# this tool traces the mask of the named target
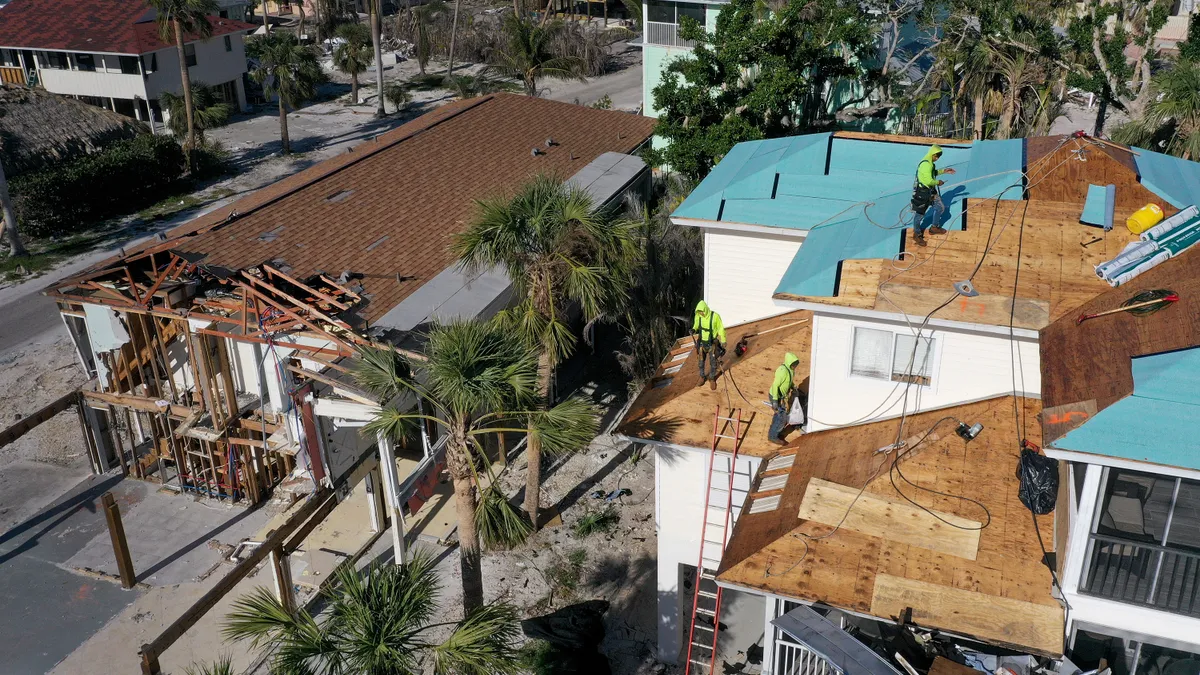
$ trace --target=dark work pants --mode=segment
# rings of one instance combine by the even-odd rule
[[[787,406],[780,405],[776,407],[769,430],[769,438],[782,440],[781,435],[784,430],[788,425],[789,411]]]
[[[710,379],[716,381],[718,372],[720,359],[715,343],[706,345],[701,343],[699,347],[698,362],[700,375],[703,380]],[[709,366],[708,374],[706,374],[706,361]]]

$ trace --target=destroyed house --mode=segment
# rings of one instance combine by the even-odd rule
[[[421,449],[407,449],[397,471],[389,471],[390,450],[359,432],[381,404],[355,384],[347,358],[365,344],[399,349],[416,344],[423,329],[435,320],[489,316],[509,301],[509,282],[502,270],[490,270],[470,279],[457,266],[449,244],[474,213],[475,200],[510,191],[539,173],[573,180],[601,200],[615,199],[647,170],[630,155],[650,137],[651,119],[502,93],[449,104],[292,176],[203,215],[153,241],[50,288],[77,347],[82,366],[95,379],[82,389],[82,420],[94,469],[99,473],[119,466],[125,473],[176,490],[230,502],[257,503],[276,489],[348,488],[374,469],[377,451],[384,453],[383,485],[399,494],[389,500],[411,512],[419,509],[439,471],[439,441],[425,433]]]
[[[614,432],[656,450],[660,658],[701,674],[761,647],[765,674],[941,671],[949,659],[991,672],[1002,665],[1027,674],[1037,659],[1076,657],[1084,671],[1119,651],[1144,672],[1200,653],[1200,632],[1186,622],[1200,570],[1194,555],[1189,476],[1194,478],[1196,360],[1184,349],[1200,344],[1200,325],[1186,295],[1200,237],[1200,164],[1079,135],[978,142],[835,132],[736,145],[672,214],[673,223],[702,230],[705,243],[704,300],[724,317],[729,347],[715,390],[702,385],[691,340],[682,338],[625,411]],[[945,148],[938,168],[956,168],[943,187],[945,234],[928,235],[926,248],[912,241],[910,198],[917,164],[935,141]],[[772,417],[767,395],[775,372],[789,351],[800,359],[795,380],[804,412],[777,447],[767,436]],[[1037,474],[1059,489],[1040,488],[1055,510],[1035,515],[1019,498],[1022,447],[1061,461]],[[1082,313],[1101,313],[1153,288],[1179,291],[1181,300],[1158,313],[1075,322]],[[1136,234],[1125,223],[1150,204],[1162,212],[1161,229]],[[1180,628],[1146,635],[1128,608],[1146,613]],[[1125,522],[1147,522],[1118,533],[1102,511],[1115,496]],[[1176,412],[1168,421],[1147,412],[1165,406]],[[1122,470],[1162,474],[1129,480]],[[1184,530],[1165,533],[1172,513]]]

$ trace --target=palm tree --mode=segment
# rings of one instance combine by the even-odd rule
[[[1200,63],[1188,60],[1180,60],[1171,67],[1152,76],[1152,98],[1141,118],[1122,125],[1113,130],[1112,137],[1119,142],[1146,147],[1161,143],[1166,153],[1188,159],[1200,158]]]
[[[20,235],[15,211],[13,207],[2,163],[0,163],[0,235],[5,235],[8,239],[10,250],[10,257],[23,257],[29,255]]]
[[[383,117],[386,113],[384,103],[384,88],[382,58],[381,25],[381,0],[367,0],[370,23],[370,28],[376,71],[376,84],[377,102],[376,113],[377,117]]]
[[[215,662],[196,664],[186,667],[184,671],[185,675],[235,675],[231,657],[227,655],[221,655]]]
[[[639,257],[637,225],[596,204],[585,191],[550,177],[540,176],[527,183],[513,198],[500,197],[478,202],[476,216],[465,231],[455,239],[452,250],[469,273],[498,267],[509,271],[519,303],[497,315],[497,320],[537,351],[537,385],[541,400],[550,402],[553,368],[574,350],[576,339],[568,323],[568,309],[575,303],[581,307],[585,321],[592,322],[621,307],[627,296],[633,269]],[[527,442],[528,467],[525,508],[535,528],[539,526],[541,445],[536,435]]]
[[[247,40],[246,51],[250,58],[257,60],[258,64],[250,73],[251,78],[263,85],[265,96],[277,96],[283,155],[291,152],[287,124],[287,112],[289,107],[295,109],[300,103],[315,96],[317,85],[326,80],[316,53],[312,48],[301,45],[295,35],[280,30],[261,36],[256,36]]]
[[[353,104],[357,105],[359,101],[359,75],[368,69],[372,60],[371,47],[371,34],[367,26],[359,23],[346,23],[339,26],[334,33],[344,41],[334,49],[332,62],[335,69],[351,76],[351,96]]]
[[[202,143],[206,130],[222,126],[227,123],[233,108],[219,97],[215,89],[201,82],[196,82],[191,84],[192,118],[192,125],[187,125],[188,115],[185,97],[169,92],[163,92],[160,96],[160,104],[169,114],[167,125],[171,132],[178,137],[187,135],[190,126],[195,132],[198,143]]]
[[[454,61],[455,53],[458,19],[461,0],[455,0],[453,14],[449,47],[448,52],[448,64],[446,77],[448,79],[453,76]]]
[[[285,609],[268,589],[260,587],[237,600],[222,629],[226,638],[250,641],[253,646],[270,650],[270,672],[282,675],[341,675],[347,673],[422,673],[424,660],[431,659],[436,674],[475,675],[518,673],[518,614],[515,607],[502,603],[486,604],[467,614],[463,621],[437,622],[442,583],[435,569],[436,559],[427,551],[419,551],[405,564],[371,567],[363,574],[349,566],[339,568],[334,586],[323,592],[331,604],[327,617],[320,623],[304,609],[293,615]],[[437,643],[431,633],[447,626],[454,626],[448,637]]]
[[[433,23],[437,16],[445,12],[447,6],[440,0],[434,0],[428,3],[410,8],[415,56],[418,64],[420,76],[426,75],[426,68],[433,51]]]
[[[304,0],[291,0],[291,3],[296,7],[298,15],[297,37],[298,37],[302,43],[304,40],[304,25],[306,20],[306,16],[304,8]]]
[[[174,42],[177,50],[187,123],[187,138],[185,147],[189,171],[192,169],[197,140],[195,130],[193,104],[191,98],[192,89],[184,45],[184,34],[199,38],[206,38],[211,35],[212,29],[208,17],[219,12],[215,0],[147,0],[156,13],[155,20],[160,36],[164,42]]]
[[[550,45],[565,26],[559,21],[553,21],[541,26],[510,14],[504,24],[508,39],[508,49],[498,53],[498,62],[492,68],[503,75],[520,80],[527,95],[536,97],[538,93],[537,81],[544,78],[586,80],[582,73],[585,65],[582,58],[569,56],[556,56]]]
[[[435,423],[446,433],[446,460],[454,489],[465,609],[468,616],[483,605],[481,558],[481,534],[492,543],[513,544],[513,539],[497,536],[504,527],[514,528],[513,514],[519,515],[494,487],[491,463],[483,449],[483,439],[492,434],[529,431],[529,439],[555,451],[565,451],[585,444],[594,436],[598,420],[595,409],[582,399],[572,397],[550,410],[540,409],[537,394],[537,357],[527,344],[498,323],[473,320],[437,325],[428,333],[424,351],[426,360],[413,365],[391,349],[363,348],[355,370],[356,380],[384,401],[419,398],[425,405],[416,412],[388,404],[364,429],[364,433],[398,440],[409,436],[414,422]]]

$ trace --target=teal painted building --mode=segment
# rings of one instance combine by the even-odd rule
[[[657,112],[653,106],[653,90],[659,83],[666,66],[673,58],[690,53],[692,43],[679,38],[679,25],[683,17],[690,17],[705,26],[710,32],[715,30],[716,19],[723,2],[704,3],[692,2],[676,2],[668,0],[647,0],[643,5],[643,115],[657,118]]]

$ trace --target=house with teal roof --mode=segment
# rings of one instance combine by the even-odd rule
[[[1008,542],[1040,551],[1013,567],[946,582],[960,590],[1007,593],[1022,583],[1019,575],[1055,569],[1045,586],[1063,611],[1057,628],[1040,651],[1095,664],[1099,652],[1122,674],[1188,672],[1200,659],[1200,426],[1200,257],[1192,235],[1200,231],[1200,163],[1076,135],[978,142],[841,132],[742,143],[734,147],[671,215],[674,225],[701,229],[705,250],[703,300],[722,317],[733,342],[746,338],[745,351],[725,357],[729,382],[714,391],[688,383],[694,368],[687,342],[677,345],[616,427],[620,435],[664,450],[656,460],[658,500],[658,565],[661,659],[684,658],[689,641],[686,590],[708,588],[688,575],[714,555],[712,578],[745,608],[756,594],[765,604],[763,673],[785,673],[808,651],[780,627],[783,613],[815,600],[878,616],[895,616],[870,604],[850,605],[829,586],[807,582],[788,571],[811,563],[814,574],[839,571],[837,560],[805,562],[804,546],[762,523],[769,512],[798,506],[784,464],[833,471],[833,464],[803,450],[872,440],[858,483],[846,482],[849,499],[819,522],[857,531],[860,482],[899,449],[921,447],[928,433],[944,438],[982,421],[982,436],[966,445],[965,462],[1014,462],[1026,443],[1058,461],[1059,489],[1052,526],[1043,523],[1036,542]],[[945,234],[927,236],[927,247],[914,245],[910,202],[917,163],[935,142],[945,148],[938,168],[955,168],[942,187]],[[805,421],[775,453],[766,436],[771,413],[761,400],[783,353],[801,354],[797,383]],[[934,472],[897,491],[934,509],[959,505],[955,498],[1017,489],[1005,482],[975,483]],[[728,527],[739,550],[727,561],[726,540],[702,536],[712,516],[703,481],[729,465],[735,501]],[[1167,248],[1121,281],[1100,274],[1113,261],[1172,237],[1187,244]],[[967,635],[969,602],[956,610],[946,595],[935,608],[913,587],[903,601],[918,625],[945,611],[960,618]],[[1180,300],[1155,313],[1102,314],[1162,288],[1178,293]],[[925,552],[916,561],[892,560],[901,569],[939,581],[957,563]],[[736,456],[713,439],[713,405],[742,431]],[[988,625],[1018,644],[1030,644],[1032,628]],[[1154,208],[1166,219],[1146,232],[1134,216]],[[779,520],[788,527],[812,519],[801,505]],[[1002,517],[1028,524],[1029,512],[1019,503]],[[1003,400],[1016,402],[987,420],[978,412]],[[775,542],[745,550],[746,540]],[[918,499],[923,486],[942,494]],[[868,435],[883,425],[892,434]],[[1046,601],[1030,590],[1029,602]]]

